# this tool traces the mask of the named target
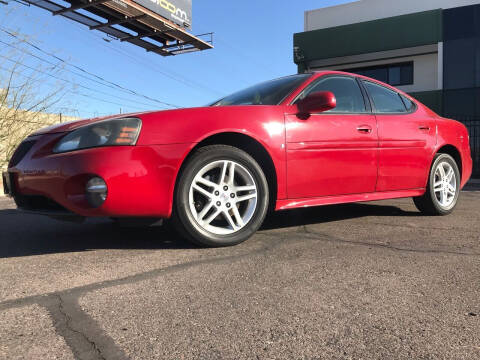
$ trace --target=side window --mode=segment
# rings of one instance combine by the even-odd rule
[[[346,77],[326,77],[328,78],[321,79],[304,93],[301,98],[303,98],[309,94],[314,92],[325,91],[330,91],[335,95],[337,102],[336,108],[327,112],[330,113],[337,113],[341,112],[354,113],[362,113],[366,112],[366,108],[362,93],[358,84],[354,78]]]
[[[404,96],[402,94],[401,97],[406,107],[407,111],[411,111],[414,110],[415,106],[415,103],[410,100]]]
[[[364,84],[372,99],[377,113],[398,113],[407,112],[406,107],[398,93],[380,85],[378,85],[368,81],[364,81]]]

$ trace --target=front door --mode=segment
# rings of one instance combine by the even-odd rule
[[[347,194],[371,193],[375,191],[377,176],[377,162],[378,140],[376,119],[370,112],[358,83],[354,77],[334,75],[322,77],[305,91],[300,97],[306,96],[309,92],[326,91],[331,91],[337,99],[337,108],[320,114],[312,114],[307,119],[301,118],[295,114],[292,107],[292,113],[286,114],[287,164],[288,198],[293,199],[309,198]]]

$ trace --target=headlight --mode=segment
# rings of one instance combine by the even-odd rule
[[[125,118],[103,121],[90,125],[88,125],[73,131],[61,139],[55,146],[53,150],[54,153],[59,153],[89,148],[105,146],[114,146],[135,145],[139,135],[141,126],[141,120],[136,118]]]

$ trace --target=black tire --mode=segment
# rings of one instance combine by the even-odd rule
[[[458,166],[455,160],[450,155],[441,153],[435,156],[431,167],[426,191],[423,196],[413,198],[415,205],[420,212],[427,215],[441,216],[450,214],[456,206],[460,192],[460,174]],[[449,163],[453,169],[455,175],[456,185],[456,190],[453,202],[447,207],[442,206],[434,191],[435,173],[438,165],[443,162]]]
[[[196,244],[207,247],[222,247],[236,245],[248,239],[256,232],[263,222],[268,209],[269,199],[269,193],[268,184],[262,169],[254,159],[244,151],[234,147],[225,145],[212,145],[198,149],[187,161],[182,168],[175,191],[172,220],[172,224],[177,231],[186,239]],[[190,187],[196,175],[207,165],[216,161],[226,161],[232,161],[244,167],[252,176],[257,188],[257,201],[253,214],[250,219],[243,228],[231,234],[220,235],[208,231],[201,226],[196,220],[190,209],[189,198]]]

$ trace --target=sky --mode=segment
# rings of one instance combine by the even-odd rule
[[[34,6],[28,7],[10,0],[8,5],[0,5],[0,29],[16,32],[27,36],[28,40],[46,52],[54,54],[65,62],[61,63],[65,70],[48,75],[52,65],[61,62],[0,31],[0,54],[16,50],[6,44],[21,48],[38,57],[22,53],[23,64],[30,67],[29,71],[41,70],[42,81],[38,86],[38,91],[47,91],[61,83],[70,89],[55,111],[79,117],[90,117],[111,114],[169,108],[165,103],[181,107],[202,106],[231,93],[262,81],[294,73],[298,70],[293,62],[293,34],[303,31],[304,11],[349,2],[348,0],[305,0],[292,2],[284,0],[247,0],[243,1],[207,0],[193,0],[192,34],[214,33],[214,49],[205,51],[168,57],[151,53],[127,43],[109,39],[102,32],[92,31],[82,25]],[[112,85],[106,86],[104,82],[83,73],[74,65],[120,86],[128,91]],[[51,63],[39,61],[39,57]]]

